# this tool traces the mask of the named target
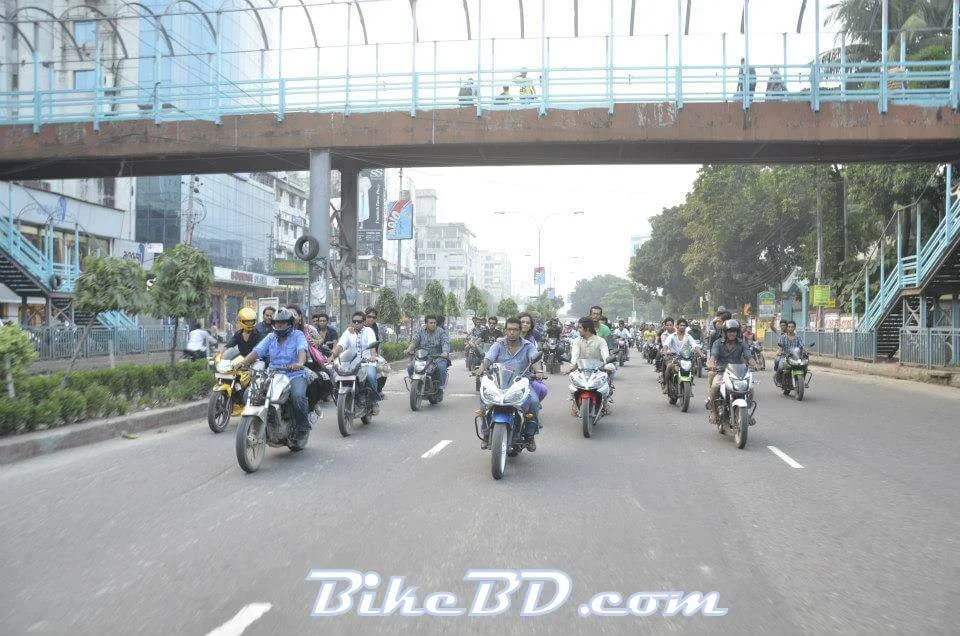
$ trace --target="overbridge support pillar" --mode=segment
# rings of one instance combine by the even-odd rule
[[[331,157],[328,150],[313,150],[310,154],[309,234],[315,238],[319,244],[319,252],[315,260],[309,263],[308,271],[307,312],[312,313],[313,307],[325,304],[331,311],[327,280],[329,274],[330,226],[331,170]]]
[[[359,167],[354,164],[346,164],[341,167],[340,249],[339,278],[340,291],[339,321],[341,333],[349,324],[351,315],[356,309],[358,294],[356,282],[358,229],[358,187]]]

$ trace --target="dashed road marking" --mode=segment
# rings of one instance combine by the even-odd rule
[[[253,603],[244,607],[231,619],[219,627],[209,632],[206,636],[240,636],[249,626],[260,618],[273,607],[271,603]]]
[[[789,465],[794,468],[803,468],[803,466],[797,462],[781,450],[774,446],[768,446],[768,449],[772,451],[776,455]]]
[[[440,452],[447,446],[452,443],[452,440],[443,440],[437,444],[429,450],[422,455],[421,458],[428,458],[432,457],[436,455]]]

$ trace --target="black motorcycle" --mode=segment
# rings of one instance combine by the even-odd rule
[[[670,405],[674,405],[680,402],[682,412],[688,411],[692,394],[694,361],[698,356],[690,347],[684,347],[679,354],[673,357],[674,371],[667,380],[667,394]]]
[[[546,369],[549,374],[558,374],[561,370],[561,364],[564,360],[564,348],[560,339],[556,338],[548,338],[543,346],[544,364]]]
[[[405,379],[405,383],[409,392],[411,410],[416,411],[420,410],[423,398],[426,398],[432,406],[443,401],[443,390],[440,379],[440,371],[437,363],[437,359],[447,359],[445,354],[432,355],[425,349],[418,349],[415,353],[413,363],[413,371],[411,376]]]

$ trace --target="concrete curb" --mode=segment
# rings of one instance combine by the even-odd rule
[[[64,426],[59,428],[22,434],[0,440],[0,465],[7,464],[69,448],[100,442],[117,437],[123,432],[134,433],[150,429],[181,423],[188,420],[204,417],[207,409],[207,399],[165,408],[139,412],[123,416]]]
[[[905,366],[898,363],[864,362],[810,355],[810,365],[876,376],[960,388],[960,371],[954,371],[942,369],[928,369],[920,367]]]

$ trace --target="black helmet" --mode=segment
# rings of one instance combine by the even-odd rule
[[[274,329],[278,336],[287,336],[292,332],[294,319],[292,313],[288,308],[283,307],[278,310],[273,319]],[[287,327],[281,328],[277,328],[276,323],[285,322]]]
[[[740,336],[741,328],[740,324],[737,320],[733,319],[729,319],[724,322],[723,327],[724,334],[730,331],[736,331],[739,339]]]

